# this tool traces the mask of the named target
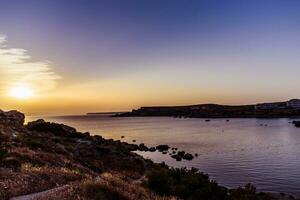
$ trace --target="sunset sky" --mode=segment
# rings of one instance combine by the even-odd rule
[[[209,0],[205,1],[197,0],[56,0],[0,0],[0,108],[6,110],[17,109],[28,114],[77,114],[96,111],[124,111],[147,105],[177,105],[207,103],[234,104],[244,104],[268,101],[280,101],[300,97],[300,0],[253,0],[245,1],[237,0],[219,1]]]

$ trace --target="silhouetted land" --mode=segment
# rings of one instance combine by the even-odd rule
[[[125,111],[120,111],[122,112],[92,112],[86,114],[88,115],[115,115],[119,114],[126,113]]]
[[[229,105],[207,104],[198,104],[200,105],[178,106],[160,106],[146,107],[142,107],[136,110],[135,109],[130,112],[122,113],[114,116],[121,117],[159,116],[182,117],[191,118],[291,118],[300,116],[300,110],[298,109],[285,108],[273,109],[267,109],[263,110],[255,109],[255,105],[245,105],[233,106]]]

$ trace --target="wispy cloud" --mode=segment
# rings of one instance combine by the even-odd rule
[[[37,93],[46,91],[54,88],[57,82],[61,77],[58,75],[51,69],[50,62],[45,61],[37,62],[32,60],[25,49],[15,48],[10,48],[6,46],[7,38],[6,36],[0,35],[0,89],[1,95],[5,94],[8,90],[16,85],[20,84],[24,84],[29,86],[34,89]]]

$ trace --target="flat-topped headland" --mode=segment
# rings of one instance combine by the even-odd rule
[[[115,115],[119,114],[126,113],[125,111],[122,111],[118,112],[91,112],[85,114],[87,115]]]
[[[121,117],[136,117],[143,116],[141,117],[152,116],[163,116],[176,117],[199,118],[292,118],[300,116],[300,100],[296,99],[293,99],[285,102],[263,103],[256,104],[250,105],[228,105],[208,104],[204,104],[181,106],[156,106],[142,107],[138,109],[135,109],[130,112],[121,113],[114,116]]]
[[[6,200],[13,199],[62,200],[76,199],[81,200],[163,200],[190,199],[237,200],[270,200],[294,198],[284,194],[275,196],[269,193],[257,192],[255,187],[251,184],[233,189],[226,188],[209,179],[209,176],[193,168],[189,169],[183,168],[179,169],[171,168],[164,164],[156,164],[136,154],[135,150],[146,151],[157,151],[165,152],[177,150],[166,145],[160,145],[148,148],[143,144],[138,145],[125,143],[119,140],[106,139],[98,135],[93,135],[87,132],[78,132],[75,128],[62,124],[47,122],[41,119],[24,124],[25,115],[16,111],[5,112],[0,110],[0,199]],[[173,159],[192,159],[192,155],[179,150]]]

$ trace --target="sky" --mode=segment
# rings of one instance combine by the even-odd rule
[[[291,98],[300,98],[299,86],[300,60],[300,1],[296,0],[173,0],[55,0],[0,0],[0,108],[4,110],[17,109],[29,115],[42,114],[79,114],[88,112],[125,111],[142,106],[163,105],[182,105],[206,103],[214,103],[235,105],[287,100]]]

